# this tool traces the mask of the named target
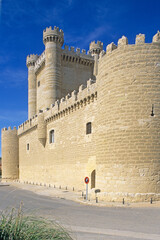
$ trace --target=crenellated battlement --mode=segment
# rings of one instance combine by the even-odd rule
[[[25,121],[25,122],[18,126],[18,135],[22,134],[22,133],[27,131],[37,126],[38,122],[38,120],[37,115],[35,115],[30,119]]]
[[[58,100],[48,108],[43,111],[44,110],[39,110],[39,113],[31,118],[31,119],[25,121],[25,122],[18,126],[18,135],[20,135],[38,126],[38,116],[42,113],[44,112],[45,120],[46,121],[50,121],[52,117],[52,119],[57,119],[57,116],[63,116],[67,115],[74,110],[81,108],[92,102],[96,99],[97,99],[97,89],[95,81],[91,79],[89,79],[86,86],[83,85],[79,86],[79,91],[75,91],[75,90],[69,94],[69,93],[64,97],[59,100]]]
[[[128,40],[127,37],[123,36],[118,40],[117,47],[113,42],[107,45],[106,48],[106,53],[107,55],[111,53],[113,53],[111,52],[119,49],[123,49],[123,48],[128,46],[129,48],[130,46],[133,47],[138,45],[142,45],[144,44],[148,45],[151,44],[160,43],[160,33],[159,31],[153,36],[152,43],[145,43],[145,34],[141,34],[141,33],[137,35],[136,36],[135,40],[135,44],[128,44]],[[100,54],[102,58],[105,54],[103,51],[103,54]]]
[[[62,49],[61,59],[64,61],[79,63],[85,65],[92,65],[94,62],[93,56],[91,56],[91,53],[87,52],[87,54],[85,49],[76,48],[76,52],[74,47],[70,47],[70,49],[68,45],[65,45],[64,49]],[[45,50],[38,58],[35,63],[35,73],[37,73],[41,68],[41,67],[45,65]]]
[[[43,51],[43,52],[36,61],[35,64],[35,72],[37,72],[45,63],[45,51]]]
[[[65,47],[63,51],[62,49],[62,54],[61,56],[63,61],[79,63],[85,65],[92,65],[94,62],[94,60],[90,53],[87,53],[86,55],[86,50],[82,49],[81,51],[80,48],[76,48],[76,52],[74,47],[70,47],[70,48],[69,50],[69,46],[65,45]]]
[[[96,41],[92,41],[90,44],[89,48],[90,50],[93,49],[97,49],[97,48],[101,50],[103,49],[103,42],[99,41],[95,42]]]
[[[92,41],[90,44],[89,49],[89,53],[93,55],[96,54],[100,54],[100,53],[103,49],[103,43],[100,41],[94,42],[96,41]]]
[[[48,42],[59,42],[61,45],[62,46],[64,42],[64,34],[62,29],[59,30],[59,28],[55,26],[54,26],[53,30],[52,28],[50,25],[50,27],[45,29],[43,32],[43,41],[45,45]]]
[[[153,36],[152,42],[158,42],[159,44],[160,40],[160,33],[158,29],[157,33]]]
[[[95,81],[91,79],[90,78],[87,82],[87,86],[82,85],[80,86],[79,87],[79,91],[76,92],[75,90],[70,93],[72,94],[67,94],[66,96],[55,102],[55,104],[50,105],[50,109],[46,109],[44,112],[45,116],[45,122],[50,121],[64,116],[83,107],[97,99],[97,89]]]
[[[26,59],[26,63],[27,67],[31,66],[35,66],[35,63],[39,57],[39,55],[38,54],[34,55],[36,54],[31,54],[29,55],[28,55]]]
[[[82,49],[78,48],[74,49],[76,48],[72,46],[70,47],[67,45],[65,45],[63,51],[63,53],[65,53],[69,55],[77,55],[85,58],[92,59],[94,58],[92,57],[90,52],[88,50],[88,52],[84,49],[80,50]]]
[[[17,129],[15,125],[12,129],[9,125],[8,129],[7,127],[5,127],[1,130],[4,132],[7,131],[13,131],[11,132],[16,131],[17,131]]]

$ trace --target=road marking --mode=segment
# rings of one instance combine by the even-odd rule
[[[131,237],[137,239],[154,240],[160,240],[160,235],[156,234],[142,233],[141,232],[125,231],[111,229],[93,228],[89,227],[73,226],[65,225],[65,228],[70,229],[74,232],[80,232],[87,233],[98,234],[109,235],[123,237]]]

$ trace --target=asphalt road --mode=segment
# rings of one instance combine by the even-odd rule
[[[67,227],[72,233],[73,239],[82,240],[125,240],[135,240],[139,239],[148,240],[160,240],[160,208],[132,208],[110,207],[101,207],[81,205],[81,204],[67,200],[48,197],[36,194],[30,191],[22,190],[12,186],[0,186],[0,211],[14,207],[18,208],[21,202],[23,202],[23,212],[30,213],[46,217],[50,219],[55,219],[61,224]]]

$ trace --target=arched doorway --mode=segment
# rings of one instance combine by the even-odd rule
[[[95,188],[95,184],[96,176],[96,170],[93,170],[91,174],[91,189],[94,188]]]

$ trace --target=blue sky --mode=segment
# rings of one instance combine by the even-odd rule
[[[43,29],[50,26],[59,26],[64,32],[65,45],[66,44],[88,50],[89,43],[94,40],[101,40],[104,44],[104,49],[108,43],[115,42],[116,45],[118,40],[122,35],[128,36],[129,44],[134,44],[136,34],[142,33],[146,34],[146,42],[151,42],[153,36],[160,28],[160,0],[84,0],[0,0],[0,128],[11,126],[18,126],[27,119],[27,94],[28,88],[27,77],[26,56],[31,53],[40,54],[45,49],[42,41]]]

